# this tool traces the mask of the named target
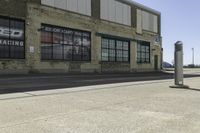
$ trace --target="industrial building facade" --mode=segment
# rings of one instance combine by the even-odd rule
[[[162,66],[162,57],[161,22],[161,13],[129,0],[1,0],[0,5],[1,9],[0,14],[0,73],[13,73],[46,72],[50,73],[57,72],[126,72],[149,71],[161,70]]]

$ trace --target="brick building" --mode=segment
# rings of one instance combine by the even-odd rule
[[[17,73],[40,72],[97,72],[128,72],[161,70],[162,60],[161,22],[161,15],[159,12],[130,0],[0,0],[0,73]]]

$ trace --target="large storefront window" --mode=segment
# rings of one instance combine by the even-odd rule
[[[102,41],[102,61],[109,62],[129,62],[130,55],[129,52],[130,54],[129,42],[127,41],[113,39],[103,38]]]
[[[140,41],[138,41],[137,44],[137,62],[140,63],[150,63],[150,42]]]
[[[91,57],[91,37],[90,33],[85,31],[81,31],[65,28],[53,26],[42,24],[41,41],[41,56],[42,60],[57,60],[76,61],[90,61]]]
[[[0,16],[0,58],[17,59],[23,59],[25,58],[24,37],[24,32],[25,28],[24,23],[25,25],[24,21],[8,18],[1,18]]]

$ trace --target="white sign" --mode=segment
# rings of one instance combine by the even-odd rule
[[[34,53],[34,47],[32,46],[30,46],[30,53]]]
[[[10,29],[6,27],[0,27],[0,36],[6,37],[10,37],[9,36],[13,38],[22,38],[23,36],[23,30],[17,29]]]

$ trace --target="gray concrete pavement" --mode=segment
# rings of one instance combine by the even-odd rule
[[[169,88],[169,86],[173,84],[173,80],[163,80],[140,82],[132,82],[84,87],[61,89],[45,91],[34,91],[22,93],[17,93],[0,95],[0,133],[196,133],[200,132],[200,83],[199,85],[200,78],[190,78],[186,79],[186,84],[190,85],[191,89],[177,89]]]
[[[184,68],[184,74],[200,74],[200,68]],[[174,73],[174,68],[166,68],[163,70],[169,73]]]

